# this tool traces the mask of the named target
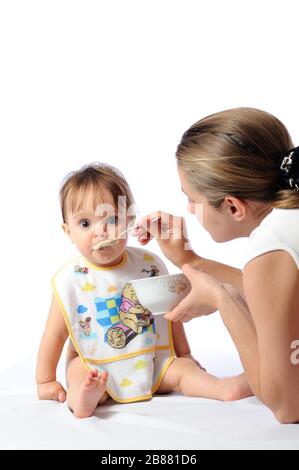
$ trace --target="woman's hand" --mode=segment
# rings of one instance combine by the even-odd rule
[[[191,248],[187,235],[185,220],[181,217],[174,216],[170,214],[159,211],[150,214],[142,219],[138,223],[138,228],[133,233],[133,235],[138,237],[138,241],[144,246],[153,238],[157,240],[164,255],[177,266],[180,267],[184,264],[192,261],[198,257]],[[155,218],[160,218],[156,221],[152,222]]]
[[[223,287],[221,283],[211,276],[203,272],[188,265],[183,265],[182,270],[191,283],[191,291],[174,309],[166,314],[165,318],[172,321],[179,321],[186,322],[197,316],[207,315],[212,313],[219,309],[219,308]]]
[[[38,384],[37,386],[37,390],[38,398],[41,400],[52,400],[57,401],[63,403],[66,399],[66,392],[62,385],[57,381],[52,381],[42,384]]]

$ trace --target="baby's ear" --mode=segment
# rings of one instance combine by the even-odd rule
[[[70,236],[70,231],[68,225],[65,223],[64,222],[61,226],[63,230],[66,235]]]

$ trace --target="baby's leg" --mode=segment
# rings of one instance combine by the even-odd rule
[[[88,371],[83,365],[79,357],[77,356],[69,361],[67,368],[66,376],[68,389],[67,394],[67,402],[76,417],[81,418],[85,418],[91,416],[98,405],[104,403],[109,397],[106,392],[107,372],[103,372],[99,377],[97,370]]]
[[[252,392],[247,381],[245,374],[238,375],[238,376],[221,379],[210,374],[199,368],[192,360],[185,358],[176,358],[168,368],[158,389],[157,393],[179,392],[187,396],[197,397],[201,397],[225,401],[241,399],[252,395]]]

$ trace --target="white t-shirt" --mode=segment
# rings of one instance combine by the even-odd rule
[[[272,251],[281,250],[288,252],[292,256],[299,269],[299,209],[276,209],[274,208],[271,213],[266,216],[258,227],[250,234],[248,246],[245,251],[243,266],[243,269],[248,262],[259,256]]]

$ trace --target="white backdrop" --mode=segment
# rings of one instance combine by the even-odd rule
[[[60,0],[2,0],[0,4],[0,73],[1,237],[2,253],[0,370],[36,353],[49,307],[51,276],[59,266],[74,255],[75,251],[61,231],[58,198],[59,185],[66,173],[86,163],[97,160],[111,163],[122,170],[130,183],[141,214],[158,209],[178,214],[186,214],[187,201],[180,191],[174,156],[181,134],[195,121],[207,114],[237,106],[259,107],[275,114],[286,124],[297,145],[299,141],[298,118],[298,27],[295,0],[258,0],[242,1],[146,0],[72,1]],[[226,374],[240,369],[237,353],[217,314],[207,318],[197,319],[186,327],[191,345],[201,360],[213,372]],[[239,266],[245,239],[217,245],[192,217],[187,216],[189,231],[194,246],[200,255]],[[154,251],[159,251],[153,242],[150,247]],[[171,272],[176,270],[168,263]]]

